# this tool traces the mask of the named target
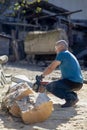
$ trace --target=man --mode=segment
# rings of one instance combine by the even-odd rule
[[[55,70],[55,68],[59,66],[60,70],[61,70],[61,74],[62,76],[60,80],[54,81],[46,85],[46,89],[53,94],[58,97],[62,99],[65,99],[65,104],[61,105],[62,108],[67,107],[71,107],[75,105],[78,101],[78,97],[76,92],[74,91],[80,90],[82,88],[83,84],[83,80],[80,66],[78,61],[74,55],[70,52],[68,50],[68,43],[64,40],[60,40],[58,41],[57,41],[55,46],[55,50],[57,54],[55,59],[44,71],[41,76],[38,76],[39,79],[41,79],[45,77],[45,76],[49,74],[54,70]]]

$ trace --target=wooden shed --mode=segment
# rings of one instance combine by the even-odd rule
[[[9,47],[10,41],[10,37],[5,35],[0,34],[0,55],[9,55]]]

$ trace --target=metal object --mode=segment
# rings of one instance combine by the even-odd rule
[[[45,92],[46,88],[46,85],[49,83],[45,81],[41,81],[36,78],[36,81],[33,86],[33,90],[36,92],[42,92],[40,93]]]

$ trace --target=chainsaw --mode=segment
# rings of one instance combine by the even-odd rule
[[[32,87],[35,92],[39,92],[42,93],[46,91],[46,85],[49,83],[45,81],[41,81],[43,80],[37,77],[39,77],[37,74],[36,78],[36,82],[32,85],[34,86]]]

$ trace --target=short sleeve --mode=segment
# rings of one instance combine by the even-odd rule
[[[55,60],[60,61],[62,62],[63,58],[62,53],[59,53],[59,55],[58,53],[55,59]]]

